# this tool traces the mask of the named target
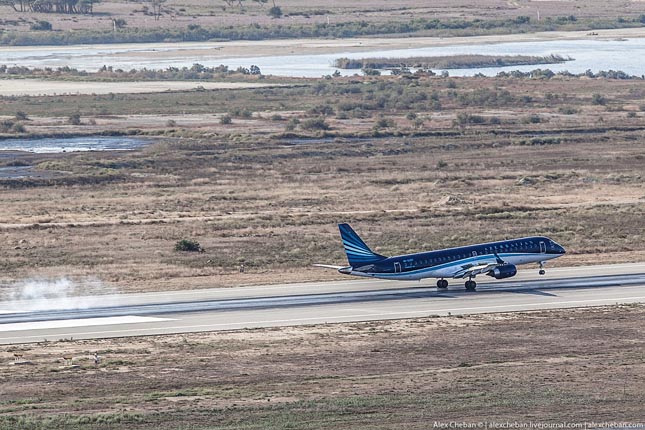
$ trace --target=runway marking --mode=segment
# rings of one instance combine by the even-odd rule
[[[547,310],[552,308],[543,306],[574,305],[585,305],[591,302],[603,302],[607,304],[620,303],[631,303],[639,301],[645,301],[645,296],[637,296],[635,297],[623,297],[588,300],[575,300],[554,302],[528,303],[475,307],[435,309],[421,309],[413,311],[367,313],[359,314],[299,318],[255,321],[251,320],[234,323],[224,323],[177,326],[166,326],[142,328],[136,328],[116,331],[110,330],[91,332],[59,333],[48,335],[37,335],[20,337],[0,338],[0,340],[40,339],[44,337],[51,339],[73,336],[81,337],[113,334],[124,335],[132,332],[136,333],[151,332],[161,335],[195,331],[206,331],[210,328],[221,327],[227,327],[231,330],[238,330],[243,328],[258,327],[263,324],[280,324],[302,322],[311,322],[315,324],[325,324],[330,321],[349,322],[360,322],[364,319],[352,320],[352,318],[366,318],[390,316],[398,316],[409,315],[420,318],[430,315],[441,313],[446,314],[451,312],[485,310],[481,313],[494,313],[488,309],[521,308],[518,310]],[[178,319],[153,318],[139,317],[144,320],[154,321],[175,321]],[[112,318],[97,318],[84,320],[100,320],[123,318],[129,317],[116,317]],[[31,324],[47,324],[47,322],[39,323],[18,323],[14,325]],[[538,306],[537,309],[532,308]]]
[[[104,325],[111,325],[141,323],[167,321],[171,321],[174,319],[154,317],[128,316],[121,316],[117,317],[90,318],[82,319],[58,320],[18,323],[0,324],[0,332],[31,330],[78,327],[82,327]]]

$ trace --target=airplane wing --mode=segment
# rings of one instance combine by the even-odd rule
[[[486,274],[498,267],[505,265],[506,264],[495,252],[496,262],[494,263],[489,263],[473,265],[474,264],[467,264],[462,266],[462,268],[453,274],[453,278],[457,279],[462,278],[467,278],[474,277],[480,274]]]
[[[314,267],[328,268],[331,269],[339,270],[346,267],[347,266],[341,266],[322,264],[313,264]]]

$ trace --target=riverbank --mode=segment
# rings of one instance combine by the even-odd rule
[[[143,43],[139,44],[47,46],[27,47],[0,47],[0,63],[16,63],[22,58],[37,55],[58,55],[62,53],[73,57],[84,56],[87,52],[100,51],[103,55],[103,64],[109,64],[110,57],[116,54],[129,56],[143,60],[160,60],[160,64],[171,55],[176,56],[180,53],[182,57],[193,58],[197,63],[202,55],[217,59],[293,55],[313,55],[346,52],[361,52],[377,50],[392,50],[431,47],[444,47],[456,45],[482,45],[517,42],[535,42],[561,40],[611,40],[627,38],[645,38],[645,28],[625,28],[621,29],[595,30],[592,35],[587,31],[561,31],[515,34],[462,37],[371,37],[344,39],[302,39],[247,41],[190,42],[174,43]]]

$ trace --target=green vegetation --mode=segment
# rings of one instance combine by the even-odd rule
[[[21,66],[14,66],[0,65],[0,77],[18,77],[49,78],[58,80],[73,78],[77,79],[109,81],[154,80],[206,80],[221,79],[232,77],[255,79],[261,75],[260,67],[252,64],[249,69],[242,67],[232,71],[228,66],[223,65],[207,67],[195,62],[191,67],[169,67],[163,70],[143,69],[133,69],[127,70],[115,69],[111,66],[102,66],[95,74],[66,66],[57,68],[29,68]]]
[[[198,241],[187,239],[182,239],[176,243],[174,249],[179,252],[202,252],[204,251]]]
[[[273,18],[280,18],[283,14],[282,9],[278,6],[274,6],[269,9],[268,14]]]
[[[0,6],[8,6],[17,11],[28,13],[46,13],[69,14],[85,14],[92,13],[94,4],[100,0],[13,0],[1,0]]]
[[[52,30],[52,24],[47,21],[40,20],[30,26],[31,30],[38,31],[48,31]]]
[[[81,117],[80,113],[76,112],[78,113],[74,113],[69,116],[67,122],[71,125],[80,125],[81,123]]]
[[[92,29],[56,32],[44,32],[38,31],[28,32],[8,31],[0,34],[0,45],[67,45],[72,44],[166,42],[221,40],[253,40],[295,38],[316,38],[325,37],[344,38],[385,34],[407,34],[416,33],[426,35],[472,35],[561,30],[588,30],[606,28],[638,27],[643,24],[639,17],[629,18],[589,20],[579,20],[568,17],[551,18],[547,17],[538,22],[533,22],[528,16],[494,20],[418,18],[403,22],[378,22],[356,21],[331,23],[263,25],[255,24],[205,28],[195,24],[182,28],[122,28],[118,31]]]
[[[549,64],[560,63],[572,60],[572,58],[552,54],[548,56],[527,56],[523,55],[501,56],[479,55],[462,55],[427,57],[393,58],[366,58],[358,59],[340,58],[335,60],[334,67],[345,69],[371,69],[404,68],[437,69],[472,68],[493,67],[526,65]]]
[[[12,120],[2,120],[0,123],[0,133],[23,133],[26,131],[24,125],[19,122]]]

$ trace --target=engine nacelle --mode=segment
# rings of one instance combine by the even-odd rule
[[[501,279],[513,277],[517,274],[517,267],[512,264],[504,264],[506,265],[498,266],[486,274],[497,279]]]

